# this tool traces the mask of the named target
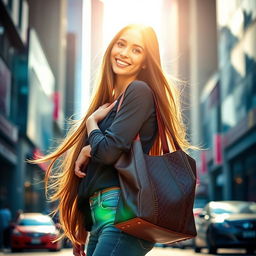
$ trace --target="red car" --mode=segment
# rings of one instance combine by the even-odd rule
[[[20,251],[23,249],[47,249],[51,251],[59,251],[62,247],[62,241],[53,242],[59,235],[59,231],[56,227],[52,219],[47,215],[39,213],[24,213],[19,216],[17,221],[14,225],[13,230],[11,236],[11,247],[12,251]]]

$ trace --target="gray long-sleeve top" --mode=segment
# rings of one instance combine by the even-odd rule
[[[144,153],[148,154],[153,144],[157,130],[157,121],[153,93],[150,87],[144,82],[139,80],[135,80],[129,84],[125,92],[123,101],[118,112],[116,111],[121,98],[121,94],[119,97],[116,104],[103,120],[98,123],[99,129],[92,130],[87,140],[86,144],[90,143],[91,149],[91,157],[86,169],[87,169],[87,174],[82,182],[84,197],[88,197],[98,190],[113,186],[119,186],[118,176],[114,164],[122,153],[124,151],[129,151],[131,147],[133,140],[139,132],[142,146]]]

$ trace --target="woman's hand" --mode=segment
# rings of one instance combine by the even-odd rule
[[[99,128],[98,127],[97,122],[101,121],[115,105],[116,101],[115,100],[112,104],[108,103],[104,104],[101,106],[89,116],[86,122],[88,133],[89,134],[91,130]],[[83,178],[87,175],[86,174],[83,170],[84,170],[89,160],[89,157],[91,157],[90,153],[91,149],[90,145],[86,145],[88,146],[83,147],[75,163],[75,176],[76,174],[79,178]]]
[[[91,149],[90,145],[86,145],[88,146],[83,147],[79,154],[79,155],[75,163],[75,175],[76,175],[80,178],[84,178],[86,176],[86,172],[85,174],[84,170],[89,161],[90,153]]]
[[[98,122],[105,118],[106,116],[109,112],[115,105],[117,101],[117,100],[112,103],[106,103],[102,105],[95,111],[90,115],[88,119],[91,118],[92,118],[97,122]]]

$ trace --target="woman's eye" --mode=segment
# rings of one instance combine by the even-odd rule
[[[134,51],[136,53],[141,53],[141,51],[140,50],[135,48]]]
[[[117,42],[117,44],[120,48],[121,47],[125,45],[121,42]]]

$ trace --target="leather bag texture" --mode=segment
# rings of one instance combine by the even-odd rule
[[[154,94],[158,126],[158,131],[162,143],[163,155],[155,156],[148,155],[143,152],[139,134],[134,138],[130,152],[123,152],[113,166],[117,169],[121,190],[121,195],[118,203],[115,220],[115,226],[127,233],[132,235],[152,242],[169,244],[192,238],[197,235],[194,219],[193,210],[196,182],[196,161],[182,150],[176,141],[175,144],[177,150],[170,153],[169,150],[162,120],[155,96]],[[119,110],[123,100],[124,94],[123,92],[117,111]]]

